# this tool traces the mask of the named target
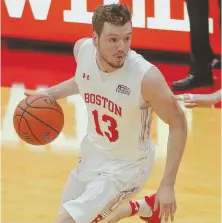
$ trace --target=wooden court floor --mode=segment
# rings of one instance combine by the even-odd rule
[[[75,167],[77,160],[77,154],[73,153],[69,154],[54,153],[50,149],[44,152],[28,148],[21,142],[13,146],[3,141],[1,146],[2,188],[2,223],[53,223],[57,215],[61,193],[70,170]],[[185,153],[178,176],[176,186],[176,194],[178,206],[175,223],[217,223],[221,222],[220,216],[221,212],[221,193],[220,189],[221,177],[221,152],[220,147],[221,139],[220,124],[221,122],[219,109],[196,109],[192,111],[192,121],[188,136],[188,140]],[[164,158],[158,157],[152,174],[144,189],[138,196],[138,198],[155,191],[162,176],[164,165]],[[127,218],[120,223],[142,222],[137,218]],[[5,114],[3,110],[2,120]]]

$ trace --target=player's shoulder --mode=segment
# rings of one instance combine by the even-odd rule
[[[142,80],[142,85],[147,86],[145,87],[151,89],[154,88],[152,89],[158,88],[157,85],[158,87],[160,83],[166,82],[165,78],[162,73],[158,67],[154,65],[150,69],[145,72]]]
[[[80,52],[81,51],[86,48],[91,47],[91,48],[95,47],[93,45],[92,38],[82,38],[75,42],[73,49],[73,53],[76,60],[77,62],[78,60],[78,59]]]
[[[149,71],[155,65],[150,62],[146,59],[140,54],[133,50],[130,50],[130,51],[127,57],[127,65],[128,69],[132,71],[133,72],[140,73],[144,73]]]

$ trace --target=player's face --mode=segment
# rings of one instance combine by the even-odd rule
[[[119,26],[113,25],[109,23],[104,23],[104,26],[101,35],[98,37],[95,33],[94,36],[94,42],[98,52],[100,60],[102,60],[103,65],[106,65],[111,67],[112,68],[117,69],[122,67],[124,63],[126,57],[130,48],[131,41],[132,25],[130,21],[123,26]]]

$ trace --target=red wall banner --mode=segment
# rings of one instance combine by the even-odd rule
[[[91,19],[93,9],[100,4],[118,2],[117,0],[64,0],[60,1],[46,0],[18,0],[14,1],[8,0],[2,0],[2,37],[8,37],[60,42],[74,42],[78,39],[84,37],[90,37],[92,33]],[[133,14],[133,33],[132,48],[138,48],[170,51],[189,52],[189,21],[186,6],[184,0],[120,0],[120,2],[128,4],[132,10]],[[211,45],[215,53],[220,54],[220,41],[219,8],[216,0],[210,2],[209,24]]]

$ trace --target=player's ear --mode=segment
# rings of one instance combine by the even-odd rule
[[[93,44],[96,48],[98,45],[98,35],[94,30],[93,35],[93,36],[92,40],[93,38]]]

